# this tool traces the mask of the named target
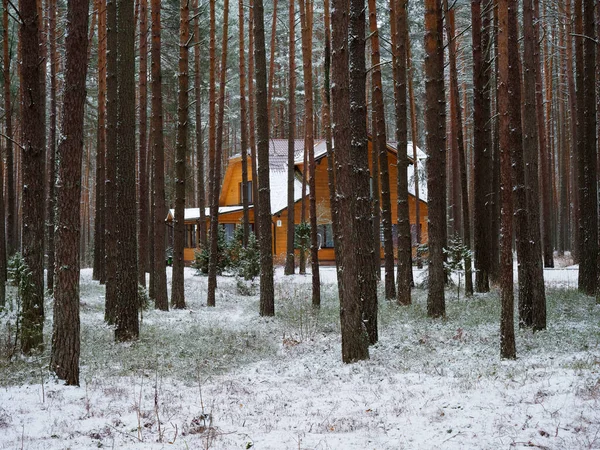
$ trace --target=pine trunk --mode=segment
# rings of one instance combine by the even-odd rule
[[[390,184],[388,166],[387,137],[386,132],[385,111],[380,60],[379,37],[377,27],[376,0],[369,0],[369,22],[371,37],[371,62],[373,69],[372,75],[373,91],[373,108],[376,119],[376,127],[373,131],[373,146],[378,153],[381,196],[381,215],[383,231],[385,267],[384,278],[386,299],[396,299],[396,291],[394,273],[394,248],[392,232],[391,202],[390,193]],[[403,117],[406,125],[406,77],[404,72],[404,100]],[[379,248],[377,247],[374,252],[376,256],[376,268],[379,273],[380,259]],[[408,201],[407,194],[402,198],[406,200],[406,209],[408,209]],[[379,197],[379,192],[374,192],[374,197]],[[406,151],[403,155],[406,159]],[[410,283],[410,279],[404,281]]]
[[[136,214],[136,173],[135,156],[136,152],[135,125],[135,38],[134,5],[132,0],[120,0],[117,8],[118,52],[117,75],[118,96],[117,121],[117,144],[116,197],[117,201],[116,236],[118,243],[116,268],[117,292],[115,340],[120,341],[136,340],[139,335],[139,317],[137,249]]]
[[[11,92],[11,73],[10,64],[12,57],[10,50],[11,41],[9,38],[9,14],[8,10],[9,4],[8,0],[3,0],[3,52],[4,60],[3,65],[5,124],[5,133],[7,138],[5,143],[6,161],[5,165],[6,173],[6,234],[7,250],[8,256],[12,256],[16,252],[18,247],[15,189],[15,179],[14,175],[15,171],[13,145],[12,109]]]
[[[513,103],[518,100],[513,97],[515,86],[511,84],[515,77],[510,75],[511,69],[510,53],[512,48],[511,41],[517,36],[512,36],[509,16],[516,5],[516,0],[498,0],[498,56],[499,72],[498,99],[500,127],[501,177],[501,198],[502,202],[501,225],[501,262],[500,266],[501,276],[501,302],[500,353],[502,358],[509,359],[516,358],[514,327],[513,263],[512,252],[512,217],[513,213],[512,190],[513,185],[511,167],[511,149],[513,144],[520,146],[520,142],[512,142],[516,137],[511,128],[516,125],[515,113],[520,107],[519,103]],[[516,71],[516,66],[511,68]]]
[[[151,17],[152,21],[151,30],[152,35],[151,46],[151,53],[152,57],[151,68],[152,79],[151,84],[151,124],[150,137],[152,145],[153,163],[153,209],[154,257],[152,274],[154,279],[154,293],[155,307],[160,310],[168,311],[166,271],[165,236],[166,229],[165,224],[166,213],[165,196],[164,142],[163,129],[162,82],[161,55],[161,0],[151,0]]]
[[[427,301],[428,316],[435,318],[445,316],[445,304],[444,287],[445,283],[444,262],[444,254],[446,227],[446,167],[445,140],[446,136],[445,127],[446,122],[443,67],[442,8],[439,0],[425,0],[425,49],[426,53],[425,64],[426,105],[425,110],[426,146],[428,152],[427,169],[428,203],[429,225],[428,231],[430,260],[429,265],[429,287]]]
[[[289,94],[288,123],[288,156],[287,179],[287,209],[288,213],[287,224],[286,259],[284,274],[291,275],[295,273],[295,199],[294,193],[295,177],[294,163],[295,155],[295,142],[296,100],[295,96],[296,84],[295,49],[295,19],[294,0],[289,0],[289,75],[289,83],[288,90]]]
[[[188,130],[189,76],[188,72],[190,31],[189,26],[189,0],[182,0],[180,4],[180,29],[179,52],[178,87],[177,129],[175,171],[176,178],[175,183],[175,211],[174,230],[173,263],[171,298],[171,307],[178,309],[185,309],[184,274],[184,253],[186,233],[185,216],[186,180],[186,158],[188,142]]]
[[[248,128],[247,119],[246,86],[245,49],[244,15],[243,0],[239,0],[238,4],[239,16],[239,54],[240,105],[241,149],[242,175],[241,192],[242,196],[243,214],[242,224],[243,228],[243,246],[247,246],[250,233],[249,212],[248,183],[248,157],[247,153],[248,147]]]
[[[198,248],[207,249],[207,229],[205,213],[206,202],[205,181],[205,159],[203,143],[202,126],[202,113],[201,102],[202,98],[201,87],[200,54],[200,38],[198,0],[194,0],[194,75],[195,109],[195,123],[197,174],[197,204],[199,211],[198,233],[199,237],[197,244]]]
[[[22,185],[22,253],[31,275],[31,288],[26,290],[22,298],[21,349],[26,355],[43,348],[44,298],[44,181],[44,132],[42,91],[40,82],[41,72],[40,63],[39,24],[36,0],[20,0],[20,7],[20,51],[22,92],[28,94],[22,97],[21,111],[22,145],[21,177]]]
[[[88,41],[87,36],[89,1],[82,0],[68,2],[67,16],[65,85],[71,87],[64,93],[63,108],[63,123],[61,133],[65,138],[61,140],[58,152],[58,176],[57,195],[56,260],[58,269],[56,275],[56,291],[54,297],[54,312],[51,359],[50,366],[59,378],[65,380],[68,385],[79,385],[80,325],[79,308],[80,294],[79,290],[80,260],[78,245],[80,238],[80,206],[82,167],[84,114],[86,95],[87,52]]]
[[[139,185],[138,194],[138,266],[139,272],[138,277],[138,281],[141,286],[146,286],[146,274],[149,270],[148,237],[148,209],[149,205],[147,163],[148,150],[147,133],[147,72],[148,50],[148,0],[140,0],[140,5],[139,9],[140,45],[139,74],[139,141],[138,164],[138,181]]]
[[[269,165],[269,124],[268,119],[266,58],[264,24],[264,9],[262,0],[254,0],[254,26],[253,30],[254,44],[256,91],[257,152],[258,168],[258,217],[260,260],[260,316],[274,316],[274,292],[273,269],[271,218]]]
[[[334,235],[338,240],[339,255],[337,259],[338,286],[340,301],[340,315],[342,342],[342,360],[346,363],[369,359],[369,339],[363,320],[363,303],[359,295],[357,277],[359,270],[354,254],[356,239],[352,239],[354,224],[354,200],[357,194],[354,190],[353,173],[350,167],[352,162],[350,129],[351,125],[349,81],[349,19],[348,14],[349,0],[331,0],[332,12],[331,16],[332,30],[332,64],[331,87],[333,136],[336,148],[335,152],[337,196],[337,207],[339,222],[339,234]]]

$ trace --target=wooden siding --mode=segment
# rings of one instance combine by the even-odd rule
[[[317,161],[316,174],[316,180],[317,221],[319,225],[331,223],[327,167],[327,158],[323,157]],[[220,206],[232,206],[241,204],[239,187],[242,179],[241,161],[238,157],[231,160],[227,168],[220,197]],[[273,242],[275,262],[279,264],[284,264],[286,250],[287,218],[287,209],[283,210],[272,217],[273,229]],[[388,154],[392,209],[392,218],[394,225],[397,221],[397,203],[396,180],[397,174],[396,153],[390,150]],[[241,224],[243,213],[242,210],[220,215],[219,224]],[[420,201],[421,208],[421,242],[427,242],[427,203]],[[319,260],[323,262],[334,262],[335,257],[333,248],[320,248],[319,253]],[[410,224],[416,224],[416,198],[409,194],[409,204]],[[302,202],[298,201],[295,205],[295,223],[300,224]],[[185,248],[184,259],[190,262],[194,257],[194,249]],[[369,164],[371,168],[371,141],[369,141]],[[254,223],[254,211],[250,209],[250,222]],[[306,217],[308,221],[308,194],[306,200]],[[296,166],[302,171],[302,165]],[[196,221],[190,221],[186,223],[192,224]],[[383,258],[383,249],[380,249],[381,254]],[[251,180],[251,172],[248,179]]]

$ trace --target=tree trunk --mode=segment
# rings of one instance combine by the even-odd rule
[[[471,4],[473,28],[473,63],[474,109],[473,113],[474,131],[474,189],[475,193],[474,204],[474,254],[476,274],[476,280],[475,291],[480,292],[489,292],[489,281],[491,257],[490,252],[491,230],[491,217],[490,198],[492,190],[490,174],[492,170],[491,156],[490,119],[491,121],[489,90],[490,76],[489,51],[489,12],[484,12],[483,24],[481,18],[481,0],[473,0]]]
[[[269,124],[272,124],[274,116],[272,109],[272,102],[274,89],[275,67],[275,52],[277,44],[276,43],[277,19],[277,6],[278,2],[277,0],[273,0],[273,5],[272,24],[270,44],[270,56],[268,86],[268,104],[269,120]]]
[[[357,195],[353,182],[351,143],[350,129],[351,121],[349,86],[349,0],[331,0],[332,12],[331,16],[332,30],[332,83],[331,87],[333,136],[336,148],[335,154],[337,191],[337,209],[339,216],[339,234],[334,235],[338,240],[339,255],[337,259],[338,286],[340,301],[340,315],[342,342],[342,361],[349,363],[369,358],[369,339],[363,320],[363,300],[359,296],[357,276],[364,267],[358,267],[353,244],[357,243],[352,234],[356,225],[354,221],[355,211],[354,201]],[[363,112],[363,123],[366,123]]]
[[[248,92],[249,106],[248,110],[249,116],[249,142],[251,158],[252,187],[253,191],[252,195],[252,199],[254,214],[254,232],[258,240],[260,234],[260,230],[258,224],[258,206],[259,202],[258,189],[257,158],[257,154],[255,134],[256,127],[255,116],[255,106],[256,102],[254,86],[254,76],[255,72],[254,55],[254,15],[253,0],[249,0],[250,5],[249,12],[249,34],[248,57]]]
[[[582,126],[583,138],[580,148],[580,198],[581,242],[579,280],[579,290],[588,295],[596,295],[598,246],[597,165],[596,142],[596,124],[595,47],[594,0],[583,0],[583,35],[583,62],[583,121]]]
[[[40,77],[41,69],[40,65],[39,24],[36,0],[20,0],[20,9],[21,22],[20,28],[22,92],[27,94],[22,97],[21,114],[22,138],[22,161],[21,166],[22,194],[22,253],[31,275],[31,288],[25,291],[22,300],[21,345],[22,352],[26,354],[42,349],[43,345],[44,301],[44,198],[44,136],[43,107]]]
[[[106,0],[96,0],[96,6],[98,13],[98,112],[96,162],[96,181],[94,248],[93,279],[100,281],[101,285],[106,282],[105,259],[105,177],[106,137],[106,112],[107,66],[106,62],[107,54],[107,15]],[[51,141],[55,140],[51,134]]]
[[[65,380],[68,385],[79,385],[80,326],[79,307],[80,295],[79,291],[80,259],[78,245],[80,237],[80,203],[82,168],[84,113],[86,94],[87,52],[88,41],[87,36],[89,2],[84,0],[68,2],[67,19],[65,85],[71,87],[65,91],[63,105],[62,139],[59,148],[59,160],[57,195],[56,260],[58,269],[56,275],[56,289],[54,299],[54,313],[51,360],[50,366],[59,378]]]
[[[3,51],[4,61],[3,65],[5,124],[5,133],[7,137],[5,144],[6,158],[6,207],[7,211],[6,220],[6,233],[7,251],[9,257],[17,251],[17,229],[16,207],[15,190],[13,140],[12,113],[10,64],[12,57],[10,53],[9,26],[9,14],[8,10],[9,4],[8,0],[3,0]]]
[[[516,38],[510,31],[517,31],[511,29],[509,16],[516,5],[516,0],[498,0],[498,15],[499,21],[498,32],[499,84],[498,99],[500,119],[501,182],[502,213],[501,218],[501,298],[500,353],[502,358],[509,359],[516,359],[514,328],[513,264],[512,251],[512,217],[513,211],[512,196],[511,151],[512,145],[520,145],[520,142],[512,142],[516,137],[511,128],[516,125],[515,113],[520,107],[519,100],[512,96],[516,87],[510,84],[516,77],[510,75],[511,67],[510,53],[513,48],[510,41]],[[517,70],[513,66],[511,70]]]
[[[227,67],[227,49],[228,17],[229,1],[225,0],[224,7],[222,46],[220,81],[220,87],[219,104],[216,128],[216,138],[214,154],[214,158],[212,162],[212,172],[213,172],[211,188],[212,190],[211,195],[210,248],[207,303],[208,306],[215,306],[215,293],[217,285],[217,261],[219,257],[218,252],[218,229],[219,219],[218,214],[219,200],[221,185],[221,168],[223,137],[223,128],[225,101],[225,87]]]
[[[295,177],[295,167],[294,163],[295,155],[295,140],[296,100],[295,96],[296,84],[295,49],[295,19],[294,0],[289,0],[289,75],[289,83],[288,90],[289,94],[288,121],[288,152],[287,183],[287,213],[288,211],[287,226],[286,259],[284,274],[291,275],[295,273],[295,199],[294,193]]]
[[[262,0],[254,0],[254,45],[256,89],[257,128],[258,184],[259,197],[258,202],[258,214],[260,261],[260,316],[274,316],[274,292],[271,215],[270,194],[269,165],[269,134],[267,97],[266,58],[264,24],[264,9]]]
[[[314,127],[312,61],[312,19],[313,13],[312,4],[312,0],[299,0],[300,12],[302,28],[302,46],[305,99],[305,149],[308,153],[309,191],[310,226],[311,252],[312,290],[312,303],[313,307],[320,307],[320,279],[318,253],[318,249],[316,199],[316,180],[315,176],[316,166],[314,156]]]
[[[153,220],[154,242],[154,259],[153,264],[155,304],[156,309],[168,311],[167,285],[166,280],[165,229],[166,208],[165,201],[164,144],[163,125],[162,88],[161,51],[161,0],[151,0],[151,15],[152,23],[151,30],[152,34],[151,49],[152,60],[151,65],[151,73],[152,77],[151,88],[151,136],[153,160],[153,189],[154,193],[153,204],[154,213]]]
[[[523,0],[524,55],[523,60],[524,84],[524,95],[522,99],[523,109],[523,160],[520,165],[526,169],[523,175],[523,185],[525,201],[520,203],[518,197],[516,203],[516,221],[520,220],[519,215],[524,214],[525,223],[522,237],[526,260],[520,261],[518,266],[523,269],[519,272],[519,321],[522,326],[534,327],[534,329],[544,329],[546,325],[545,290],[543,274],[539,208],[540,203],[538,187],[538,159],[539,155],[538,140],[538,132],[536,120],[536,99],[535,95],[536,81],[535,49],[538,45],[534,30],[533,0]],[[515,196],[519,195],[520,179],[516,180]]]
[[[455,13],[455,6],[448,10],[448,0],[444,0],[444,9],[448,24],[446,28],[447,33],[449,62],[450,66],[449,72],[450,76],[451,122],[452,152],[453,170],[453,191],[457,192],[452,196],[458,199],[459,183],[462,200],[462,206],[461,215],[457,213],[455,217],[455,226],[457,231],[462,229],[463,243],[467,250],[471,248],[470,220],[464,140],[462,128],[462,114],[458,81],[456,54]],[[471,263],[471,257],[467,255],[464,259],[465,279],[465,294],[470,297],[473,293],[473,287]],[[459,207],[460,201],[454,200],[455,205]],[[458,219],[462,219],[462,225]]]
[[[377,148],[379,163],[379,172],[381,192],[382,220],[384,244],[385,272],[384,278],[386,299],[396,299],[396,292],[394,274],[394,255],[392,229],[390,185],[388,166],[387,141],[385,118],[385,112],[380,61],[379,38],[377,27],[376,0],[369,0],[369,21],[371,37],[371,62],[373,69],[372,75],[373,91],[373,108],[376,119],[376,127],[373,131],[373,148]],[[406,125],[406,73],[404,69],[404,107],[402,111]],[[375,248],[376,262],[376,268],[379,273],[380,259],[379,248]],[[407,189],[405,191],[406,209],[408,209]],[[374,196],[378,198],[380,192],[374,192]],[[403,155],[406,159],[406,151]]]
[[[442,12],[439,0],[425,0],[425,46],[426,56],[425,60],[426,96],[425,124],[426,128],[426,147],[428,152],[427,169],[429,229],[428,227],[430,260],[429,265],[429,286],[427,302],[428,316],[436,318],[445,316],[445,304],[444,287],[445,283],[444,264],[444,254],[446,226],[446,170],[445,141],[446,136],[445,127],[445,102],[443,68]]]
[[[139,10],[140,42],[139,79],[139,142],[138,165],[139,190],[138,211],[138,281],[140,285],[146,287],[146,274],[149,270],[148,235],[148,209],[149,205],[147,163],[148,150],[147,133],[147,71],[148,49],[148,0],[140,0],[140,6]]]
[[[241,191],[242,196],[243,214],[242,224],[243,228],[243,246],[247,246],[250,232],[249,213],[248,182],[248,157],[247,153],[248,141],[247,108],[246,101],[246,81],[244,31],[244,15],[243,0],[239,0],[238,4],[239,16],[239,54],[240,102],[241,151],[242,173],[242,178]]]
[[[201,99],[202,101],[201,86],[200,57],[200,34],[199,21],[198,0],[194,0],[194,35],[195,39],[194,46],[194,70],[195,74],[194,81],[195,101],[196,147],[197,157],[196,155],[197,165],[197,182],[198,190],[197,205],[199,209],[199,233],[198,248],[207,249],[207,229],[205,213],[206,194],[205,191],[205,158],[203,145],[202,126],[202,118]]]
[[[182,0],[180,4],[180,29],[178,83],[177,132],[175,169],[176,173],[174,234],[172,286],[171,293],[171,304],[174,309],[185,309],[184,274],[184,251],[186,235],[185,214],[186,180],[186,159],[188,139],[188,133],[189,73],[188,75],[190,34],[189,27],[189,0]]]
[[[134,9],[133,0],[121,0],[117,6],[118,53],[117,76],[118,93],[117,150],[116,192],[117,204],[117,239],[119,243],[117,247],[117,294],[115,340],[126,341],[137,339],[139,332],[139,318],[137,250],[136,215],[135,119],[135,26],[133,18]]]

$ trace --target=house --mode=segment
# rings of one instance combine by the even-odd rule
[[[273,251],[276,261],[283,262],[285,258],[287,227],[287,161],[288,143],[287,139],[270,139],[270,173],[271,207],[273,230]],[[324,262],[331,262],[335,260],[331,222],[327,168],[326,142],[322,140],[315,140],[315,156],[316,170],[315,174],[318,230],[319,238],[319,261]],[[224,228],[227,239],[232,237],[236,226],[240,224],[243,216],[242,195],[242,172],[241,155],[233,155],[230,159],[224,175],[219,202],[219,224]],[[294,187],[295,211],[295,224],[300,223],[302,204],[302,174],[304,170],[304,140],[295,140],[295,165],[296,177]],[[187,208],[185,212],[186,234],[186,247],[184,251],[184,261],[189,262],[194,259],[194,251],[198,242],[197,227],[200,217],[199,208]],[[417,166],[419,170],[420,218],[421,242],[427,242],[427,191],[422,163],[427,156],[417,147]],[[409,211],[413,243],[416,243],[416,200],[414,186],[414,167],[412,143],[408,142],[408,153],[410,164],[408,168],[409,188]],[[397,174],[396,159],[397,151],[393,144],[388,144],[388,159],[391,190],[392,218],[394,237],[397,220],[397,196],[395,187]],[[252,206],[252,175],[249,170],[249,184],[248,188],[250,202],[249,219],[252,227],[254,222],[254,210]],[[175,210],[170,210],[167,217],[167,222],[172,222]],[[369,138],[369,164],[371,167],[371,154],[372,142]],[[308,191],[306,197],[306,219],[308,222]],[[209,208],[206,208],[206,217],[209,218]],[[383,258],[383,248],[381,254]]]

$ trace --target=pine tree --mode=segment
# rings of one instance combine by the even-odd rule
[[[67,18],[65,84],[71,88],[65,91],[63,103],[63,119],[61,134],[66,137],[61,140],[58,151],[59,166],[58,171],[57,199],[56,266],[56,289],[54,295],[54,317],[50,368],[69,385],[79,385],[80,326],[79,307],[80,296],[79,289],[80,257],[78,245],[80,238],[80,205],[82,168],[84,112],[86,95],[88,10],[90,3],[86,0],[76,0],[68,3]]]

